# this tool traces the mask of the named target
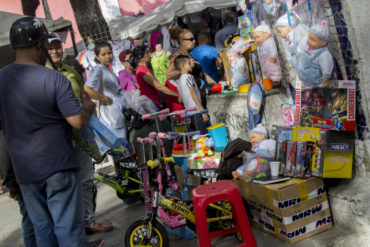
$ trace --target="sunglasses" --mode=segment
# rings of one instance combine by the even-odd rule
[[[182,40],[195,41],[195,38],[193,37],[191,38],[184,39]]]

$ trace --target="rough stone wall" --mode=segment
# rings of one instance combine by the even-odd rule
[[[369,45],[370,36],[368,20],[368,14],[370,10],[370,2],[366,0],[333,0],[329,2],[333,15],[334,23],[336,27],[347,74],[349,79],[353,79],[357,81],[357,137],[355,143],[355,162],[352,179],[347,181],[343,180],[339,180],[335,186],[330,186],[329,192],[333,216],[338,226],[350,226],[354,232],[359,233],[357,239],[348,238],[347,240],[342,236],[342,240],[347,245],[355,243],[359,246],[367,246],[370,236],[370,195],[369,191],[370,185],[370,133],[369,129],[370,109],[368,104],[370,97],[370,72],[369,68],[370,62],[370,49]]]

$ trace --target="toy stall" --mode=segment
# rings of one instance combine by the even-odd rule
[[[134,150],[139,159],[119,145],[113,134],[101,130],[97,119],[92,120],[87,131],[76,133],[85,146],[94,146],[100,160],[109,152],[113,153],[116,176],[100,174],[99,178],[117,191],[118,196],[127,201],[134,199],[145,203],[145,215],[136,221],[128,228],[125,238],[126,246],[134,246],[139,243],[168,246],[168,233],[188,239],[197,237],[200,246],[208,246],[210,238],[239,232],[241,241],[256,246],[250,225],[284,241],[293,243],[332,228],[333,224],[325,183],[332,178],[350,179],[352,175],[355,127],[356,82],[348,80],[338,64],[339,54],[334,54],[329,45],[332,36],[325,10],[325,0],[319,1],[270,0],[252,1],[237,0],[237,5],[243,14],[238,17],[238,33],[227,38],[224,49],[220,51],[225,77],[208,91],[207,110],[187,109],[172,112],[168,109],[160,110],[142,107],[140,113],[142,120],[151,121],[150,133],[143,132],[131,140],[139,144],[139,150]],[[210,115],[212,125],[207,128],[208,134],[201,135],[197,125],[190,119],[205,113]],[[130,32],[140,32],[136,26]],[[166,124],[172,129],[164,131]],[[147,19],[155,18],[152,14]]]

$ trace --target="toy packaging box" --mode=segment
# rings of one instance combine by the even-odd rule
[[[292,139],[292,127],[286,126],[278,126],[274,125],[272,129],[272,133],[271,138],[275,140],[276,141],[276,145],[275,160],[280,162],[279,174],[284,176],[285,171],[287,156],[287,141],[291,141]]]
[[[327,178],[351,178],[352,176],[353,155],[354,149],[354,131],[349,131],[343,132],[331,130],[326,130],[317,128],[303,127],[293,127],[293,140],[298,142],[303,141],[314,143],[315,148],[312,157],[312,175]],[[307,153],[306,157],[310,155]]]
[[[109,149],[114,146],[118,138],[102,123],[101,123],[99,119],[92,115],[90,120],[87,126],[83,129],[79,131],[75,130],[73,132],[73,138],[77,144],[95,160],[97,161],[101,160],[103,156]]]
[[[334,81],[335,87],[307,89],[303,90],[298,87],[296,90],[295,126],[314,127],[325,129],[331,129],[341,131],[352,131],[356,129],[355,116],[356,92],[356,82],[354,81],[342,80]]]
[[[313,235],[331,228],[333,224],[329,205],[327,195],[324,189],[323,178],[312,177],[307,179],[301,179],[295,178],[283,183],[268,185],[264,185],[248,182],[244,179],[237,179],[235,181],[244,199],[246,199],[249,209],[251,222],[254,227],[273,235],[285,241],[292,243],[299,241]]]

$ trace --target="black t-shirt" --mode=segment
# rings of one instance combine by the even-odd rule
[[[7,142],[9,152],[18,184],[19,183],[35,183],[40,182],[56,172],[64,170],[74,169],[78,168],[77,162],[74,156],[72,145],[72,128],[64,118],[76,115],[81,113],[82,109],[79,102],[75,97],[69,81],[60,73],[42,66],[32,65],[11,64],[0,70],[0,121],[2,125]]]

